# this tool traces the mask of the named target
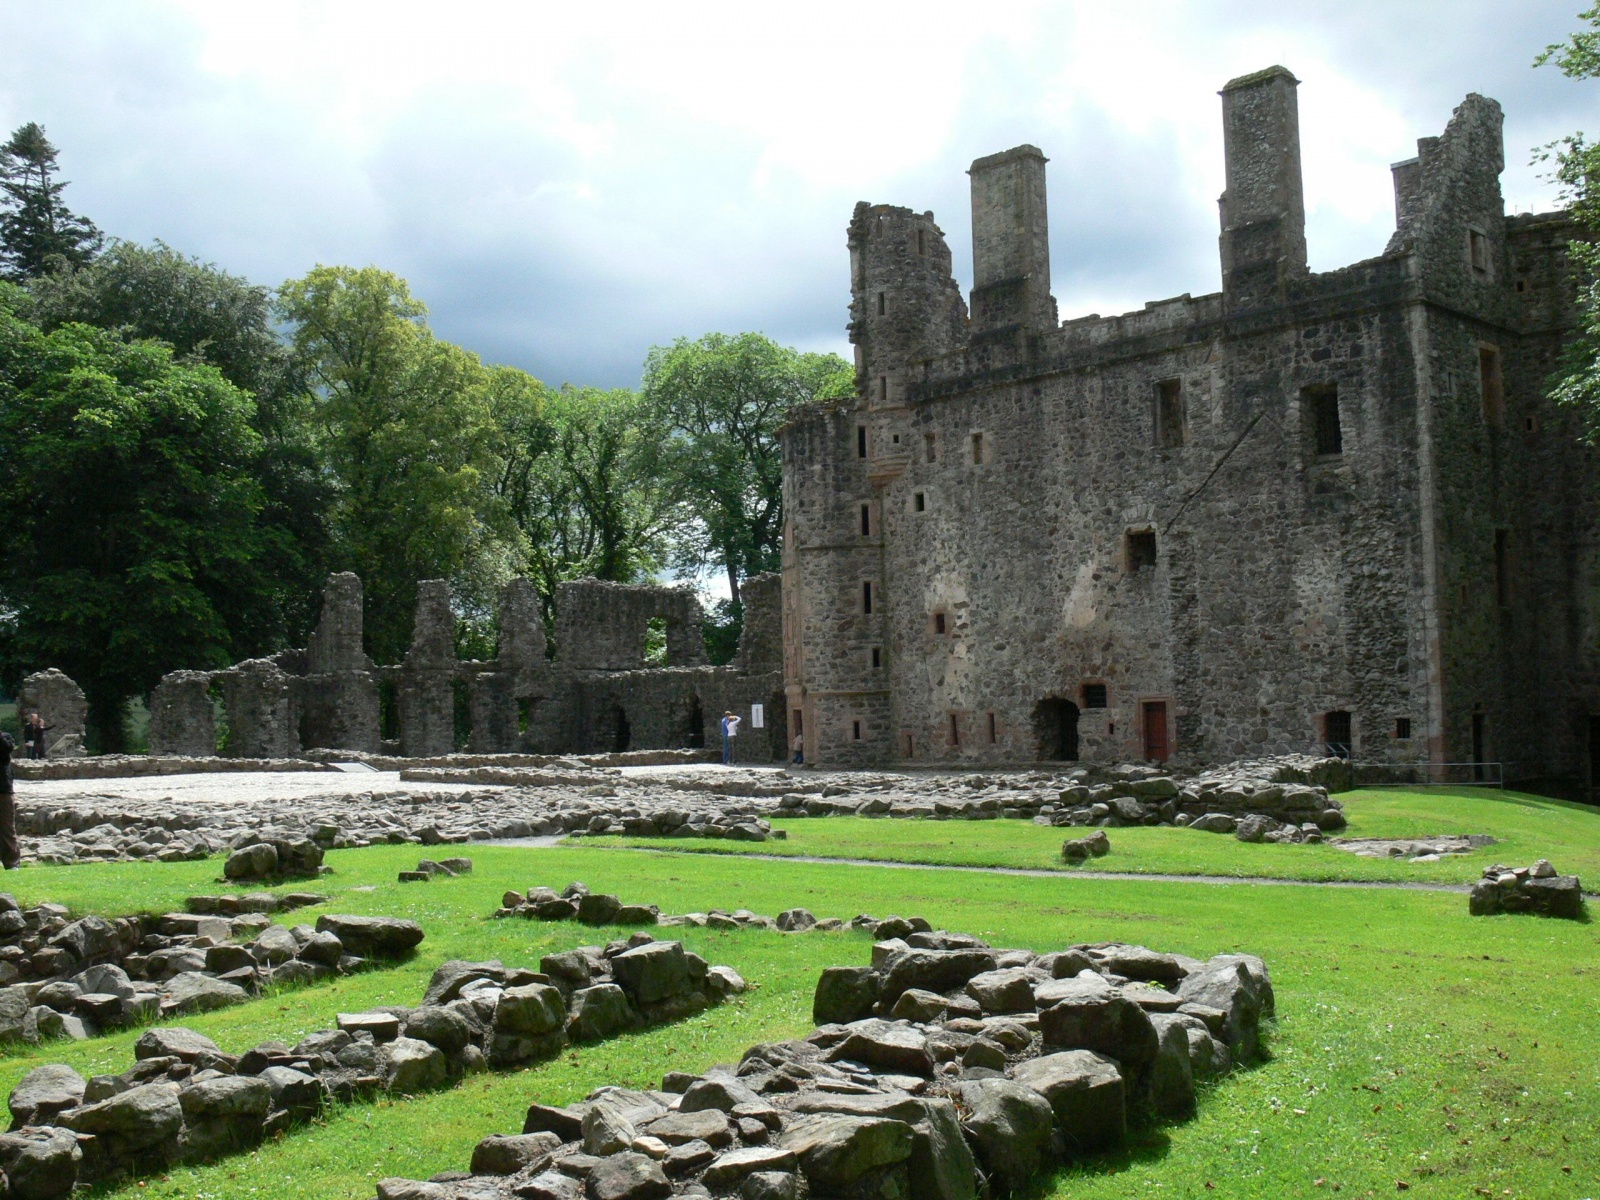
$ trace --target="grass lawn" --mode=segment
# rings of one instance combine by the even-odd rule
[[[1600,932],[1595,925],[1512,917],[1468,918],[1464,897],[1445,893],[1020,877],[749,860],[702,854],[635,855],[584,845],[546,849],[473,846],[474,876],[419,885],[395,884],[394,871],[415,864],[416,846],[330,853],[336,910],[416,917],[429,932],[420,957],[398,968],[294,991],[186,1021],[233,1050],[331,1025],[334,1012],[381,1003],[414,1003],[434,965],[451,956],[533,963],[541,953],[606,936],[574,926],[487,920],[503,890],[575,879],[671,911],[744,906],[769,914],[800,904],[821,915],[922,914],[939,925],[1042,950],[1081,940],[1122,939],[1201,956],[1235,948],[1263,954],[1273,971],[1280,1013],[1267,1064],[1228,1079],[1203,1099],[1196,1120],[1149,1133],[1126,1154],[1065,1173],[1042,1185],[1040,1195],[1124,1200],[1130,1196],[1260,1198],[1395,1195],[1402,1181],[1414,1197],[1579,1197],[1600,1194],[1600,998]],[[528,1102],[567,1103],[603,1083],[653,1086],[667,1069],[698,1069],[735,1058],[748,1044],[807,1031],[812,987],[822,966],[866,961],[866,935],[687,931],[683,940],[712,961],[732,964],[758,986],[744,998],[679,1024],[580,1050],[523,1071],[477,1078],[448,1093],[350,1106],[255,1152],[148,1181],[139,1194],[166,1197],[371,1197],[375,1178],[465,1168],[472,1145],[487,1133],[517,1131]],[[47,898],[103,912],[169,908],[196,890],[214,890],[218,862],[27,869],[6,879],[25,903]],[[127,1067],[134,1033],[0,1058],[0,1085],[44,1061],[67,1061],[86,1073]]]
[[[1020,820],[946,821],[845,817],[775,820],[788,839],[761,844],[660,838],[600,838],[595,843],[715,853],[763,853],[959,865],[1123,872],[1321,880],[1363,880],[1471,883],[1493,861],[1522,866],[1549,857],[1563,873],[1576,873],[1592,886],[1600,885],[1600,808],[1499,790],[1461,789],[1362,790],[1340,794],[1351,823],[1345,837],[1396,837],[1484,833],[1500,838],[1499,844],[1465,855],[1451,855],[1433,864],[1361,857],[1331,847],[1241,843],[1231,837],[1167,827],[1111,829],[1112,854],[1077,866],[1060,861],[1060,842],[1087,831],[1044,827]]]

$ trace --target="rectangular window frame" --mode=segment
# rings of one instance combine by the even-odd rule
[[[1186,439],[1186,404],[1180,377],[1168,378],[1154,382],[1154,444],[1160,449],[1172,449],[1184,446]]]

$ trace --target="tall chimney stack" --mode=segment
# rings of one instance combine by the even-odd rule
[[[1220,201],[1221,227],[1220,245],[1224,301],[1229,309],[1249,309],[1281,299],[1286,281],[1307,274],[1304,208],[1300,156],[1296,78],[1282,65],[1231,80],[1222,90],[1226,178],[1226,189]]]
[[[1050,293],[1050,276],[1044,154],[1033,145],[1024,145],[975,160],[968,171],[971,179],[974,280],[970,321],[974,334],[1019,328],[1040,333],[1057,327],[1056,304]]]

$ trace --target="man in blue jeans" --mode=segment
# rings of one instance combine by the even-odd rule
[[[722,764],[731,765],[732,761],[732,745],[741,719],[730,710],[725,712],[724,716],[721,721],[722,739]]]

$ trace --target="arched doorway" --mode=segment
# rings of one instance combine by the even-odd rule
[[[705,723],[701,700],[697,694],[691,694],[679,703],[679,727],[676,740],[680,746],[693,749],[703,749],[705,745]]]
[[[1077,761],[1079,754],[1078,720],[1079,707],[1071,701],[1060,697],[1048,697],[1038,702],[1033,711],[1032,723],[1039,759],[1047,761]]]

